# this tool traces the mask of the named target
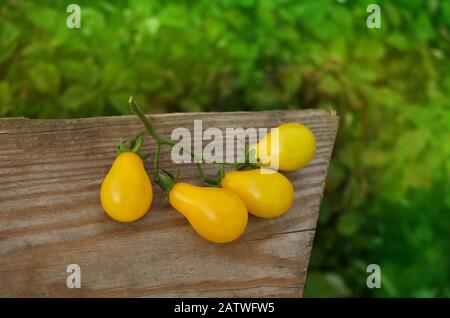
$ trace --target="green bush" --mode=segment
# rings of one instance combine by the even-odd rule
[[[127,99],[132,92],[148,112],[260,110],[286,108],[335,108],[341,117],[340,126],[311,260],[305,296],[450,296],[449,254],[450,168],[450,1],[381,1],[382,29],[366,28],[367,6],[373,1],[290,1],[284,0],[172,1],[154,0],[104,1],[76,1],[82,8],[81,29],[69,29],[65,26],[67,1],[34,1],[6,0],[0,6],[0,116],[25,116],[35,118],[78,117],[128,114]],[[382,272],[382,289],[369,291],[366,286],[366,266],[371,263],[380,264]]]

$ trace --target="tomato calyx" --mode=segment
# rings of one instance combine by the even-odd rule
[[[218,170],[217,174],[213,176],[207,176],[204,172],[201,164],[196,164],[196,167],[199,175],[203,184],[204,185],[208,187],[220,187],[221,182],[225,175],[224,165],[221,165]]]
[[[117,149],[117,153],[120,154],[127,152],[131,152],[135,153],[143,160],[147,159],[148,158],[150,154],[148,153],[143,153],[139,150],[142,148],[144,141],[144,132],[139,133],[135,138],[130,141],[128,146],[126,145],[126,141],[122,136],[118,141],[116,149]]]
[[[180,169],[177,169],[177,172],[175,176],[171,173],[165,169],[161,169],[162,172],[158,172],[158,177],[156,178],[156,182],[164,191],[165,197],[167,201],[170,192],[176,183],[178,183],[180,174],[179,173]]]

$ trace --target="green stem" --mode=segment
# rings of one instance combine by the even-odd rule
[[[158,183],[159,183],[160,179],[159,174],[159,170],[160,152],[160,145],[158,142],[156,145],[154,163],[153,172],[155,181]]]
[[[131,148],[132,146],[131,152],[138,153],[143,145],[144,141],[144,132],[141,132],[141,133],[137,135],[130,145]]]
[[[130,96],[129,100],[129,104],[131,109],[134,114],[136,114],[143,123],[149,135],[154,138],[157,143],[161,145],[166,144],[172,146],[176,145],[176,142],[169,139],[163,137],[159,134],[156,131],[153,126],[151,122],[147,117],[137,105],[134,100],[132,96]]]
[[[132,111],[143,123],[147,132],[156,142],[156,150],[154,162],[154,176],[155,180],[163,189],[167,195],[174,183],[169,183],[172,186],[168,186],[168,179],[174,179],[166,175],[162,176],[160,172],[159,161],[160,163],[160,151],[161,145],[167,145],[171,148],[177,145],[177,142],[162,136],[155,130],[151,121],[142,111],[130,95],[129,101],[129,105]],[[202,180],[203,183],[212,186],[220,186],[221,179],[223,178],[224,165],[237,167],[240,170],[250,167],[254,167],[256,165],[248,163],[248,151],[246,151],[246,158],[245,163],[223,163],[217,175],[213,177],[207,176],[203,170],[202,164],[205,162],[202,156],[201,163],[196,163],[196,158],[194,153],[180,145],[182,150],[187,152],[195,163],[198,174]],[[173,180],[171,181],[175,182],[178,180]]]

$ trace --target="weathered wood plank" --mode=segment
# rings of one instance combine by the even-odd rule
[[[151,210],[145,217],[134,223],[122,224],[109,219],[102,210],[99,200],[99,187],[115,156],[114,146],[120,136],[131,137],[143,129],[141,123],[133,116],[63,120],[0,119],[0,296],[127,296],[148,297],[197,296],[300,297],[302,293],[326,175],[338,125],[338,117],[321,110],[296,111],[168,114],[153,116],[156,128],[168,137],[174,127],[185,127],[192,131],[194,119],[203,119],[203,129],[212,126],[223,129],[227,127],[274,127],[280,123],[295,121],[303,123],[311,128],[317,139],[317,152],[312,162],[302,170],[287,175],[296,189],[294,206],[284,216],[270,220],[260,219],[250,216],[248,228],[241,238],[230,244],[218,245],[207,242],[195,234],[185,219],[165,202],[161,191],[154,185],[155,195]],[[82,289],[68,289],[66,285],[66,265],[75,263],[81,266]],[[195,176],[195,170],[190,164],[183,168],[183,180],[189,180]],[[167,153],[162,158],[162,167],[174,168]],[[155,144],[147,137],[144,150],[153,150]]]

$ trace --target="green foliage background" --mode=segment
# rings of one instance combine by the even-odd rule
[[[450,1],[416,0],[381,1],[382,29],[368,29],[366,6],[374,1],[260,0],[186,1],[140,0],[116,1],[76,1],[82,8],[82,29],[66,28],[66,7],[69,1],[37,1],[5,0],[0,3],[0,117],[25,116],[36,118],[80,117],[128,114],[127,99],[132,92],[148,112],[260,110],[294,108],[335,108],[341,117],[340,128],[323,203],[305,291],[305,296],[450,296],[449,236],[450,226],[450,59]],[[366,287],[366,266],[371,263],[380,264],[382,272],[382,289],[370,290]]]

